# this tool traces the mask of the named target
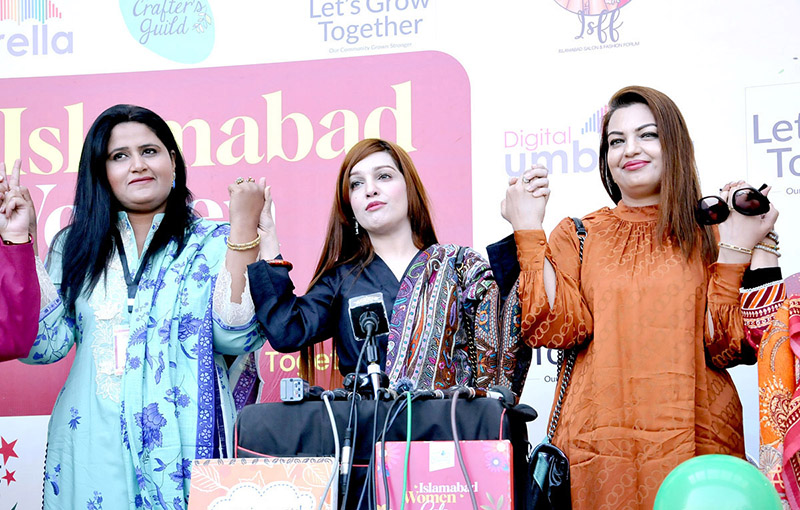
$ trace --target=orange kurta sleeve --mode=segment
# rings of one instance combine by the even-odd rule
[[[522,336],[531,347],[568,348],[582,343],[590,336],[592,329],[592,317],[580,290],[580,263],[577,238],[572,221],[565,218],[551,234],[551,244],[547,241],[543,230],[515,231],[515,236],[520,266],[519,291],[522,308],[521,315]],[[552,309],[549,304],[544,283],[545,258],[549,260],[555,271],[556,282],[555,297]]]
[[[714,263],[709,268],[711,275],[707,292],[709,320],[706,325],[704,336],[705,348],[710,362],[717,368],[729,368],[744,362],[751,364],[755,362],[752,351],[746,343],[744,325],[739,296],[739,289],[747,264],[728,264]]]

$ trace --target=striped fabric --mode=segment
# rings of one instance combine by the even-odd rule
[[[772,282],[752,289],[740,289],[740,300],[747,339],[750,344],[757,350],[761,339],[775,314],[786,298],[786,288],[783,281]]]

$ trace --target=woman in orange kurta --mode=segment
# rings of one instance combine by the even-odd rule
[[[581,346],[553,442],[570,458],[573,509],[651,509],[660,483],[675,466],[694,456],[713,452],[744,456],[741,404],[726,367],[755,360],[745,340],[737,291],[752,248],[772,226],[775,214],[749,218],[734,212],[719,228],[720,248],[714,245],[714,231],[696,224],[693,212],[700,194],[691,141],[679,110],[666,95],[646,87],[629,87],[615,93],[604,121],[600,153],[600,169],[606,189],[618,206],[599,210],[582,218],[588,232],[581,265],[575,227],[569,219],[562,221],[547,240],[541,226],[549,190],[546,169],[533,168],[518,182],[512,178],[502,212],[513,225],[521,269],[519,291],[522,304],[522,328],[529,344],[535,347],[562,348]]]

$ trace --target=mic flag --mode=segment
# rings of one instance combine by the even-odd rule
[[[366,339],[368,326],[372,326],[372,335],[376,336],[390,332],[389,331],[388,321],[382,293],[378,292],[372,294],[359,296],[350,298],[348,302],[351,324],[355,338],[362,341]]]

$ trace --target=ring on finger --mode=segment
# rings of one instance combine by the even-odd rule
[[[245,180],[241,177],[238,177],[235,181],[235,182],[237,185],[242,183]]]
[[[247,182],[255,182],[255,179],[251,177],[248,177],[247,180]]]
[[[530,183],[531,179],[526,177],[523,177],[523,183],[527,184]]]

